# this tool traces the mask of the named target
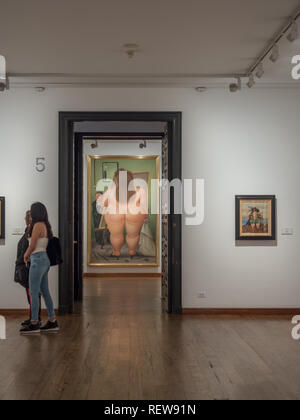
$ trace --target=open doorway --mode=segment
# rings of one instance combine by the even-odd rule
[[[87,219],[86,184],[87,173],[86,160],[87,155],[100,157],[100,155],[108,157],[116,155],[115,150],[135,148],[141,146],[144,141],[153,149],[148,156],[156,156],[160,162],[159,171],[162,178],[171,180],[177,178],[181,179],[181,113],[60,113],[60,232],[65,262],[60,269],[60,313],[73,312],[74,300],[81,300],[83,292],[82,285],[83,274],[90,270],[87,253],[88,246],[85,228]],[[170,313],[181,313],[181,215],[173,215],[173,192],[171,189],[171,214],[162,216],[159,221],[159,230],[162,236],[159,240],[159,264],[149,264],[148,272],[155,271],[162,274],[162,296],[164,300],[163,308]],[[101,143],[101,152],[95,151]],[[105,267],[101,265],[101,271],[106,272]],[[139,155],[147,155],[140,150]],[[140,144],[136,143],[135,135],[138,139]],[[93,237],[93,243],[97,243]]]

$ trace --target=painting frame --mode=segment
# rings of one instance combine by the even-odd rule
[[[155,178],[160,180],[161,174],[161,170],[160,166],[161,158],[159,155],[89,155],[87,158],[87,266],[97,268],[97,267],[108,268],[138,268],[145,267],[152,268],[160,266],[160,251],[161,247],[160,240],[160,234],[161,230],[160,221],[161,214],[160,203],[161,197],[159,187],[157,193],[157,201],[159,208],[158,214],[156,216],[156,236],[155,240],[156,246],[156,254],[154,263],[139,263],[135,262],[127,263],[112,263],[92,262],[92,232],[91,228],[92,224],[92,198],[91,194],[92,184],[92,163],[94,160],[113,159],[120,160],[118,159],[136,160],[155,160]]]
[[[236,229],[235,237],[236,241],[276,241],[276,195],[236,195],[235,198],[235,219]],[[254,226],[253,233],[247,233],[243,232],[243,227],[242,204],[247,202],[251,203],[268,202],[268,215],[267,232],[257,232],[257,230]]]
[[[5,239],[5,197],[0,197],[0,239]]]

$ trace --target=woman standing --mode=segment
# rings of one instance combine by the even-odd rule
[[[32,221],[29,230],[29,246],[24,256],[24,261],[27,267],[30,261],[29,282],[32,307],[32,318],[30,324],[21,329],[21,334],[29,334],[33,333],[58,331],[59,327],[57,322],[52,299],[49,291],[48,278],[48,274],[50,267],[50,262],[47,253],[47,249],[49,241],[53,236],[51,226],[48,220],[48,215],[46,207],[41,203],[37,202],[31,206],[31,217]],[[39,320],[39,293],[42,293],[48,312],[49,319],[46,325],[41,328]]]
[[[24,262],[24,255],[28,248],[29,243],[28,242],[28,233],[31,223],[31,214],[28,210],[25,217],[26,225],[26,229],[24,234],[18,244],[17,257],[15,271],[15,282],[19,284],[26,289],[26,293],[28,302],[30,307],[30,314],[29,319],[23,322],[22,326],[30,325],[32,316],[31,299],[29,285],[29,267],[26,266]],[[41,321],[41,294],[39,294],[39,321]]]

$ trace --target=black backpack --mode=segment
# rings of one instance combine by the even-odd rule
[[[59,238],[53,237],[54,238],[50,239],[48,244],[47,251],[48,256],[50,261],[50,265],[52,266],[56,266],[61,264],[63,263],[61,247]]]

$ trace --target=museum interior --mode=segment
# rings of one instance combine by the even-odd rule
[[[300,396],[300,164],[300,0],[151,0],[101,0],[8,1],[0,6],[0,400],[297,400]],[[24,255],[20,261],[28,271],[29,285],[24,288],[16,280],[18,246],[28,226],[28,249],[33,246],[34,219],[33,202],[46,205],[54,237],[59,239],[62,260],[49,269],[49,286],[59,327],[54,335],[35,327],[35,334],[20,334],[20,324],[29,316],[29,324],[34,328],[35,299],[46,289],[33,290],[34,251],[28,264]],[[42,299],[41,314],[43,322],[52,322],[48,303]],[[122,181],[126,187],[126,214],[122,212]],[[109,213],[112,201],[117,202],[117,214]],[[24,217],[31,208],[31,222]]]

